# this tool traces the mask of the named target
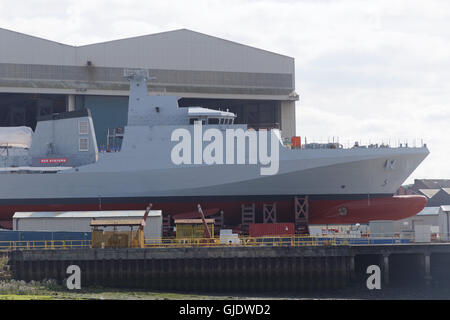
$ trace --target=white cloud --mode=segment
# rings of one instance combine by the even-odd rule
[[[450,2],[443,0],[396,0],[363,1],[355,0],[326,1],[264,0],[199,0],[195,1],[169,0],[163,1],[123,0],[33,0],[24,1],[0,0],[0,26],[9,29],[73,45],[80,45],[182,28],[186,28],[294,57],[296,64],[296,89],[300,94],[298,126],[298,133],[303,136],[327,138],[337,136],[344,141],[350,141],[359,137],[371,139],[388,139],[425,138],[432,153],[410,178],[450,178],[450,166],[446,163],[450,152],[447,130],[450,115]]]

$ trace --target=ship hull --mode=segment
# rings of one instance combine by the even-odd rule
[[[165,216],[169,215],[173,218],[198,218],[197,204],[201,205],[207,216],[216,214],[222,210],[224,214],[224,224],[231,227],[239,225],[241,221],[241,206],[247,204],[255,204],[255,222],[263,222],[263,204],[276,204],[276,222],[295,222],[295,197],[288,195],[278,195],[259,197],[250,195],[239,197],[202,197],[188,198],[184,197],[174,198],[149,197],[137,198],[90,198],[76,199],[72,198],[60,199],[22,199],[8,200],[9,204],[5,205],[5,201],[0,202],[0,227],[12,229],[12,217],[15,212],[42,211],[46,212],[69,211],[131,210],[143,210],[152,202],[152,209],[161,210]],[[371,220],[399,220],[415,215],[426,206],[426,198],[422,196],[391,196],[382,194],[369,196],[360,195],[320,195],[308,196],[308,224],[342,224],[367,223]],[[344,213],[341,208],[345,208]]]
[[[362,194],[394,194],[398,188],[428,154],[428,150],[424,148],[403,148],[405,149],[343,150],[293,150],[283,152],[289,154],[290,158],[280,159],[279,172],[274,175],[260,175],[260,165],[174,165],[170,159],[148,159],[159,155],[137,154],[124,155],[120,152],[116,154],[108,154],[94,164],[50,174],[30,173],[25,174],[5,173],[0,175],[0,201],[7,201],[11,199],[48,199],[119,198],[148,197],[173,199],[183,197],[193,198],[218,197],[245,197],[250,196],[261,197],[295,195],[337,195],[348,196]],[[386,161],[395,161],[396,167],[386,168]],[[159,167],[153,167],[153,163],[163,164]]]
[[[277,220],[281,222],[294,221],[294,197],[306,195],[310,198],[309,223],[363,223],[373,220],[396,220],[414,215],[424,207],[426,202],[423,197],[409,198],[392,197],[396,190],[428,154],[427,148],[401,148],[394,149],[306,150],[283,151],[278,175],[263,176],[259,174],[260,166],[250,165],[221,165],[175,166],[167,158],[149,162],[147,153],[142,155],[129,153],[106,154],[94,164],[55,173],[0,173],[0,218],[2,225],[10,227],[14,212],[39,211],[125,210],[144,209],[150,202],[165,215],[175,216],[187,212],[196,212],[198,203],[207,208],[224,210],[225,225],[237,225],[241,223],[241,205],[247,203],[257,203],[257,215],[261,216],[262,203],[277,203]],[[343,205],[348,214],[336,214]],[[395,161],[396,167],[386,166],[387,161]],[[152,167],[153,163],[163,163],[166,167]],[[166,152],[151,156],[165,156]],[[262,222],[260,217],[256,222]]]

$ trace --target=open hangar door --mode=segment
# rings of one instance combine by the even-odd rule
[[[40,116],[55,113],[66,112],[66,95],[35,94],[13,93],[0,93],[0,127],[25,126],[29,127],[33,130],[35,130],[37,119]]]
[[[280,101],[272,100],[252,100],[230,99],[215,99],[193,98],[181,98],[179,101],[179,107],[193,107],[195,106],[225,111],[227,110],[236,114],[237,116],[235,123],[238,124],[246,124],[255,129],[272,128],[276,128],[280,129],[281,116]]]

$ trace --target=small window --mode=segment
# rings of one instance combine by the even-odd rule
[[[87,138],[79,138],[79,150],[80,152],[89,151],[89,139]]]
[[[189,123],[192,125],[196,122],[194,121],[198,121],[198,119],[196,118],[191,118]]]
[[[89,134],[89,125],[88,120],[80,120],[78,121],[79,129],[79,134],[82,135]]]
[[[215,118],[212,118],[208,119],[208,124],[219,124],[219,119]]]

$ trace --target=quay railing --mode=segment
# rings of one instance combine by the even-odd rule
[[[42,249],[47,250],[68,249],[87,248],[91,248],[91,240],[34,240],[30,241],[0,241],[0,251],[26,250]]]
[[[163,239],[145,239],[145,247],[150,248],[190,247],[219,247],[242,246],[252,247],[263,246],[314,246],[337,245],[335,239],[304,236],[294,236],[292,237],[255,237],[223,238],[185,238]]]
[[[242,236],[238,237],[191,238],[163,238],[145,239],[144,244],[144,248],[176,248],[199,247],[283,247],[340,246],[379,245],[421,243],[450,243],[450,235],[432,234],[426,234],[422,235],[418,233],[399,236],[399,234],[387,235],[365,235],[361,236],[347,235],[298,236],[277,236],[255,237]],[[33,250],[38,249],[43,250],[80,249],[87,249],[92,248],[92,244],[91,240],[36,240],[32,241],[0,241],[0,251],[27,250]]]
[[[414,242],[414,239],[408,238],[400,238],[395,236],[389,237],[354,237],[322,236],[269,236],[265,237],[257,237],[221,238],[195,238],[173,239],[145,239],[145,247],[150,248],[190,247],[231,247],[235,246],[258,247],[276,247],[285,246],[292,247],[315,246],[338,246],[361,245],[392,244],[405,244]]]
[[[293,237],[242,237],[230,239],[223,238],[165,238],[145,239],[144,244],[144,248],[165,248],[188,247],[217,247],[240,246],[254,247],[261,246],[318,246],[337,245],[340,243],[336,239],[330,238],[302,236],[297,236]],[[92,240],[37,240],[35,241],[0,241],[0,251],[27,250],[41,249],[48,250],[90,248],[92,247]]]

